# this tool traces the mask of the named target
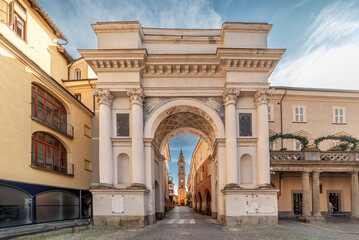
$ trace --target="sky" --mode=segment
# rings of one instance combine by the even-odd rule
[[[66,36],[69,42],[65,47],[75,59],[81,57],[76,49],[96,49],[96,36],[90,24],[105,21],[129,21],[138,20],[143,27],[164,28],[213,28],[220,29],[223,22],[266,22],[274,25],[268,37],[268,48],[285,48],[286,52],[269,79],[272,86],[285,86],[348,89],[359,89],[359,0],[232,0],[92,0],[37,0],[50,17]],[[192,152],[198,140],[195,136],[180,135],[170,142],[172,159],[171,170],[179,156],[179,148],[183,147],[186,160],[191,158]],[[171,173],[175,177],[178,173]]]

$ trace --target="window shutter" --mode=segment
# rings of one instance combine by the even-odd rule
[[[9,4],[9,10],[8,21],[8,25],[10,26],[14,24],[14,1],[11,1]]]

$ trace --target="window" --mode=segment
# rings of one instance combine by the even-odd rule
[[[183,179],[181,179],[181,183],[183,183]]]
[[[240,136],[252,136],[252,114],[250,113],[239,113],[239,130]]]
[[[66,149],[62,143],[56,138],[50,135],[43,132],[35,132],[32,136],[32,154],[31,165],[34,166],[58,172],[68,173],[67,164],[67,153]]]
[[[274,109],[273,104],[268,104],[267,109],[268,107],[268,121],[274,121]]]
[[[81,101],[81,93],[75,93],[74,95],[78,101]]]
[[[84,162],[84,169],[88,171],[91,171],[91,161],[85,159]]]
[[[81,79],[81,70],[79,69],[75,69],[74,74],[74,79],[76,80]]]
[[[306,107],[304,106],[294,106],[293,109],[293,121],[296,122],[306,122]]]
[[[269,149],[271,150],[275,150],[274,147],[274,141],[270,141],[269,144]]]
[[[15,16],[14,30],[17,34],[20,37],[25,40],[25,23],[16,13]]]
[[[24,6],[19,3],[20,2],[16,0],[9,3],[9,19],[8,23],[9,25],[14,31],[18,36],[24,40],[26,40],[26,14],[26,10]]]
[[[345,108],[346,107],[333,107],[333,123],[346,123]]]
[[[183,171],[183,167],[181,165],[180,169],[181,173]]]
[[[67,113],[65,108],[61,102],[39,86],[32,84],[32,117],[42,121],[59,130],[64,133],[68,134],[67,129]]]
[[[126,135],[128,138],[129,134],[129,114],[117,114],[116,117],[116,124],[117,136],[125,137]]]
[[[85,125],[84,126],[84,135],[90,138],[91,138],[91,128],[89,126]]]

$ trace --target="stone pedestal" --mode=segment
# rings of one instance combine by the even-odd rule
[[[146,208],[147,204],[146,201],[149,191],[144,189],[91,189],[93,196],[93,219],[95,227],[96,226],[131,227],[135,227],[148,225],[152,220],[153,216],[149,215]]]
[[[227,226],[252,225],[276,225],[278,222],[277,189],[265,189],[261,190],[259,189],[255,190],[251,189],[250,190],[238,189],[230,189],[222,191],[225,197],[225,206],[224,225]]]

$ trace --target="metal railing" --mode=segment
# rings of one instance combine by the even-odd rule
[[[48,126],[53,129],[71,138],[73,138],[74,129],[72,125],[61,119],[53,114],[52,109],[49,112],[47,109],[35,104],[36,103],[30,103],[31,105],[31,118],[35,119],[43,124]]]
[[[33,152],[31,154],[31,165],[32,167],[41,168],[46,170],[65,174],[74,176],[74,164],[67,162],[63,163],[58,159],[54,159],[50,156],[45,157],[45,155],[37,153],[37,154]]]

